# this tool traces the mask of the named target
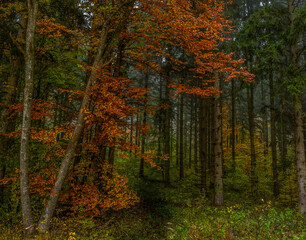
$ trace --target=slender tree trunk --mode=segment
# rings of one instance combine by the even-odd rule
[[[35,50],[34,43],[34,36],[35,32],[36,20],[38,8],[38,2],[35,0],[28,0],[27,3],[28,12],[28,16],[26,34],[25,62],[25,77],[24,100],[23,116],[22,125],[21,135],[20,156],[20,184],[21,202],[23,225],[25,234],[28,235],[32,233],[34,229],[32,219],[30,199],[29,184],[28,172],[29,152],[30,130],[31,124],[32,102],[33,91],[34,77],[34,54]]]
[[[213,189],[214,189],[215,179],[215,160],[214,145],[215,141],[214,126],[214,98],[210,99],[209,114],[209,127],[208,131],[209,135],[208,137],[209,141],[208,145],[209,155],[209,163],[210,181],[210,188]]]
[[[195,98],[194,101],[195,105],[194,106],[194,167],[196,174],[198,171],[198,104],[199,98],[197,95],[193,97]]]
[[[285,130],[284,115],[285,115],[284,112],[285,111],[284,106],[284,100],[282,96],[281,105],[281,114],[280,119],[281,137],[281,157],[282,171],[285,172],[287,168],[287,143]]]
[[[141,157],[140,162],[139,175],[140,177],[144,177],[144,157]],[[146,125],[147,121],[147,100],[145,100],[144,105],[143,121],[143,125]],[[142,136],[141,143],[141,153],[143,156],[145,152],[146,136]],[[149,76],[147,73],[145,77],[144,88],[147,89],[148,87],[148,81]],[[143,96],[146,98],[148,97],[147,93]]]
[[[165,163],[165,183],[169,185],[170,183],[170,171],[171,157],[170,138],[171,125],[170,112],[170,103],[171,105],[170,98],[170,87],[169,89],[170,81],[170,65],[167,65],[166,68],[166,83],[165,94],[166,92],[165,101],[167,108],[165,114],[166,114],[165,119],[166,117],[165,122],[165,145],[164,150],[165,148],[165,155],[166,153],[169,157],[167,161]]]
[[[180,121],[180,147],[179,164],[180,165],[179,172],[179,178],[181,181],[184,177],[184,125],[183,127],[184,121],[184,97],[183,93],[181,93],[180,102]]]
[[[194,99],[192,95],[189,99],[190,99],[190,125],[189,142],[189,161],[188,168],[190,169],[192,166],[192,144],[193,128],[193,112],[194,108],[193,105]]]
[[[206,181],[207,177],[206,175],[207,169],[207,126],[206,109],[207,111],[206,103],[204,98],[201,98],[200,115],[200,159],[201,179],[201,192],[203,192],[203,193],[207,191],[207,185]]]
[[[272,161],[273,181],[273,189],[274,197],[277,197],[279,194],[278,172],[277,167],[277,155],[276,136],[276,126],[275,113],[274,94],[274,89],[273,74],[274,73],[270,72],[269,80],[270,90],[270,109],[271,117],[270,115],[271,121],[271,141],[272,157]]]
[[[220,96],[219,94],[214,97],[214,129],[213,127],[214,133],[214,146],[215,168],[215,173],[214,194],[214,204],[218,206],[219,206],[223,205],[224,201],[223,192],[223,177],[222,172],[223,174],[222,165],[222,138],[221,133],[222,123],[221,121],[222,115],[220,106],[221,102]],[[220,81],[219,79],[215,81],[214,86],[216,89],[220,90]]]
[[[256,165],[255,146],[255,139],[254,133],[255,135],[254,116],[254,96],[253,92],[254,86],[253,88],[253,83],[251,83],[250,87],[247,88],[248,102],[248,110],[249,130],[250,135],[251,161],[251,178],[250,176],[251,184],[251,194],[255,194],[257,190],[257,184],[256,169]]]
[[[170,155],[170,127],[171,123],[170,114],[170,91],[169,87],[170,81],[169,71],[167,69],[167,73],[168,73],[166,77],[165,102],[168,107],[167,108],[165,111],[165,155],[166,153],[169,157],[167,161],[165,163],[165,182],[166,184],[170,184],[170,160],[171,162]]]
[[[179,152],[180,136],[180,123],[179,119],[180,113],[180,106],[179,102],[180,100],[180,96],[178,96],[177,107],[177,109],[176,124],[177,122],[176,127],[176,141],[177,139],[176,144],[176,165],[178,168],[179,164]]]
[[[269,138],[268,133],[268,125],[267,112],[265,104],[266,104],[265,98],[265,94],[263,84],[263,78],[260,82],[261,90],[261,102],[263,114],[263,130],[264,148],[264,154],[265,160],[266,160],[268,153],[269,144],[268,139]]]
[[[235,157],[236,159],[235,146],[235,90],[234,79],[232,79],[231,82],[231,94],[232,112],[231,117],[232,117],[231,121],[231,125],[232,131],[231,136],[232,154],[232,171],[234,174],[236,167],[236,162]]]

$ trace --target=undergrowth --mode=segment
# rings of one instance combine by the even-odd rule
[[[221,207],[214,207],[209,200],[210,196],[202,196],[191,181],[177,182],[176,187],[166,186],[159,182],[152,182],[143,180],[136,187],[141,200],[138,204],[131,208],[118,211],[108,212],[98,218],[69,217],[59,213],[53,218],[50,232],[43,235],[35,235],[27,239],[66,239],[70,240],[85,239],[103,239],[107,240],[124,239],[142,240],[167,239],[238,239],[306,239],[305,223],[305,216],[300,215],[294,206],[286,207],[271,201],[262,199],[256,200],[244,199],[241,195],[233,198],[233,195],[226,195],[227,200],[225,205]],[[21,230],[21,222],[12,224],[8,221],[3,221],[0,225],[0,239],[24,239]]]

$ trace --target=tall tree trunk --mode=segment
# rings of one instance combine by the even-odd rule
[[[215,177],[215,158],[214,145],[215,141],[214,126],[214,99],[212,98],[210,99],[209,108],[209,127],[208,131],[209,135],[208,137],[209,141],[208,146],[209,160],[209,164],[210,182],[210,188],[213,189],[214,189]]]
[[[179,168],[179,178],[181,181],[184,177],[184,125],[183,127],[184,121],[184,95],[185,94],[181,93],[180,102],[180,132],[180,148],[179,163],[180,167]]]
[[[167,71],[166,81],[165,102],[167,106],[167,108],[165,111],[165,145],[164,150],[165,148],[165,155],[166,153],[169,157],[167,161],[165,163],[165,182],[166,184],[170,184],[170,160],[171,162],[170,153],[170,127],[171,123],[170,114],[170,88],[169,90],[170,79],[169,72],[171,71]]]
[[[250,142],[251,154],[250,152],[251,158],[251,178],[250,176],[251,184],[251,193],[252,195],[256,193],[257,189],[257,184],[256,169],[256,165],[255,146],[255,137],[254,114],[254,95],[253,93],[254,89],[253,84],[252,82],[248,88],[247,88],[248,108],[249,131],[250,135]]]
[[[218,93],[214,98],[214,124],[213,130],[214,132],[214,147],[213,152],[214,150],[215,164],[215,173],[214,194],[214,204],[218,206],[219,206],[223,205],[224,201],[223,192],[223,177],[222,172],[223,174],[222,165],[223,167],[222,160],[222,140],[221,131],[222,125],[221,121],[222,116],[221,109],[221,101],[220,97],[221,97]],[[220,81],[221,80],[217,79],[214,84],[214,87],[219,90],[220,90]]]
[[[281,105],[281,114],[280,119],[281,137],[281,159],[282,171],[285,172],[287,168],[287,143],[285,127],[284,118],[285,117],[284,110],[285,112],[284,105],[284,100],[282,96]]]
[[[272,161],[273,181],[273,189],[274,197],[277,197],[279,194],[278,172],[277,167],[277,155],[276,136],[276,124],[275,115],[274,92],[274,87],[273,74],[271,70],[269,77],[270,95],[270,106],[271,130],[271,141],[272,157]]]
[[[147,92],[144,96],[146,100],[145,99],[144,106],[143,121],[143,125],[146,125],[147,121],[147,99],[148,95]],[[140,177],[144,177],[144,157],[141,157],[140,162],[139,175]],[[145,134],[143,137],[142,135],[141,146],[141,154],[144,155],[145,151],[146,138]],[[147,89],[148,87],[148,81],[149,76],[147,73],[145,77],[144,88]]]
[[[301,86],[300,92],[295,93],[294,100],[294,108],[295,130],[295,154],[297,170],[297,174],[299,197],[299,209],[302,214],[306,214],[306,180],[305,151],[303,125],[303,119],[302,96],[303,90],[305,90],[305,86]],[[291,62],[293,66],[293,70],[292,74],[293,82],[299,73],[299,68],[298,61],[299,63],[298,54],[298,36],[294,40],[293,38],[290,48],[291,58]],[[290,22],[290,26],[294,29],[295,19],[294,13],[295,11],[295,0],[288,0],[288,7]]]
[[[266,160],[268,153],[269,144],[268,139],[269,138],[268,133],[268,122],[266,106],[265,95],[263,83],[263,78],[260,82],[261,90],[261,102],[263,115],[262,120],[263,118],[263,124],[262,126],[263,130],[264,148],[264,154],[265,160]]]
[[[75,150],[79,139],[81,135],[84,123],[85,114],[83,110],[87,108],[89,103],[89,98],[88,93],[92,85],[94,85],[96,80],[96,76],[97,70],[101,65],[106,65],[106,62],[110,53],[113,49],[115,42],[125,26],[132,10],[132,6],[134,5],[134,1],[128,1],[128,3],[122,17],[115,30],[109,34],[109,22],[111,19],[106,20],[104,23],[102,32],[97,51],[89,78],[87,84],[86,89],[86,93],[83,98],[79,113],[77,118],[75,127],[73,131],[71,139],[68,144],[63,161],[62,162],[49,198],[39,221],[38,228],[39,232],[45,232],[48,230],[53,213],[55,209],[60,192],[65,179],[68,172],[69,167],[75,154]]]
[[[190,169],[192,166],[192,144],[193,128],[193,112],[194,108],[193,106],[194,100],[193,96],[190,96],[190,124],[189,141],[189,161],[188,168]]]
[[[34,42],[34,36],[35,32],[36,20],[38,8],[38,2],[35,0],[28,0],[27,2],[28,16],[26,33],[25,64],[25,77],[24,100],[23,116],[21,134],[20,157],[20,184],[21,202],[23,225],[25,234],[28,235],[32,233],[34,229],[32,219],[30,199],[29,184],[28,172],[29,152],[30,130],[31,124],[32,102],[33,91],[34,77],[34,55],[35,51]]]
[[[302,105],[301,96],[295,96],[294,108],[295,124],[295,155],[297,167],[298,193],[299,191],[299,207],[300,213],[305,214],[306,214],[306,180],[305,153],[304,142],[303,121],[302,116],[303,112]]]
[[[194,106],[194,167],[196,174],[198,171],[198,104],[199,98],[196,94],[194,97],[195,98],[194,101],[195,105]]]
[[[200,115],[200,159],[201,179],[201,192],[203,192],[203,193],[207,191],[207,185],[206,181],[207,177],[206,175],[207,169],[207,118],[206,114],[207,108],[206,103],[204,98],[201,98]]]
[[[236,162],[235,157],[236,159],[235,146],[235,111],[235,90],[234,79],[232,79],[231,82],[231,101],[232,105],[231,124],[232,131],[231,136],[232,156],[232,171],[234,174],[236,167]]]
[[[180,131],[179,133],[180,129],[180,103],[179,105],[180,100],[180,96],[178,96],[177,103],[177,108],[176,125],[176,167],[180,166],[179,165],[179,152],[180,136]]]

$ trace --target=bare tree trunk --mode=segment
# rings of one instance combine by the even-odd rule
[[[193,112],[194,108],[193,106],[194,100],[193,96],[190,96],[190,124],[189,141],[189,161],[188,168],[190,169],[192,166],[192,144],[193,128]]]
[[[277,166],[277,155],[276,140],[276,136],[275,117],[275,112],[274,95],[274,91],[273,74],[274,73],[270,72],[269,80],[270,90],[270,100],[271,128],[271,141],[272,157],[272,161],[273,181],[273,189],[274,197],[277,197],[279,194],[278,173]]]
[[[184,125],[183,127],[184,121],[184,97],[183,93],[181,93],[180,102],[180,148],[179,165],[180,165],[179,172],[179,178],[181,181],[184,177]]]
[[[223,190],[223,177],[222,172],[223,174],[222,165],[222,141],[221,130],[222,126],[221,119],[222,115],[220,107],[221,102],[219,94],[214,97],[214,126],[213,131],[214,129],[214,147],[213,152],[214,150],[215,164],[215,173],[214,194],[214,204],[218,206],[220,206],[224,204]],[[214,87],[219,90],[220,90],[220,81],[221,80],[217,79],[214,84]]]
[[[179,138],[180,132],[179,134],[180,127],[179,129],[180,125],[179,117],[180,115],[180,106],[179,102],[180,100],[180,96],[178,96],[177,106],[176,127],[176,141],[177,139],[176,144],[176,167],[180,166],[179,165],[179,150],[180,136]]]
[[[207,173],[207,122],[206,113],[207,109],[205,99],[201,97],[200,116],[200,159],[201,179],[201,192],[203,192],[203,193],[207,191],[207,181],[206,183],[207,176],[206,171]]]
[[[251,155],[251,178],[250,176],[251,184],[251,193],[252,195],[256,193],[257,189],[257,185],[256,168],[256,164],[255,147],[254,132],[255,134],[254,117],[254,96],[253,91],[254,87],[252,82],[251,85],[247,88],[248,106],[248,115],[249,125],[250,141]]]
[[[144,157],[141,157],[140,162],[139,175],[140,177],[144,177]],[[143,125],[145,125],[147,122],[147,100],[145,100],[144,105],[143,121]],[[142,136],[141,143],[141,153],[143,156],[145,152],[146,136]],[[148,87],[148,81],[149,76],[147,73],[145,77],[144,88],[147,89]],[[147,92],[144,96],[146,99],[148,96]]]
[[[198,172],[198,119],[197,121],[198,117],[198,97],[196,94],[194,101],[195,102],[194,109],[194,166],[195,172]]]
[[[263,130],[264,148],[264,156],[265,160],[266,160],[268,153],[269,144],[268,141],[269,136],[268,135],[268,125],[267,112],[265,104],[265,96],[263,82],[263,78],[260,82],[261,90],[261,101],[263,116],[263,126],[262,124]]]
[[[23,225],[25,234],[28,235],[32,233],[34,229],[32,218],[31,209],[30,198],[29,185],[28,170],[29,152],[30,130],[31,124],[32,102],[33,91],[34,77],[34,62],[35,58],[34,54],[35,50],[34,43],[34,36],[35,32],[36,20],[38,8],[38,2],[35,0],[28,0],[27,3],[28,12],[28,16],[26,34],[25,62],[25,77],[24,100],[24,104],[22,126],[21,134],[20,157],[20,184],[21,202]]]
[[[210,182],[210,188],[213,189],[214,189],[215,177],[215,160],[214,145],[215,141],[214,126],[214,98],[210,99],[209,110],[209,127],[208,131],[209,135],[208,137],[209,141],[208,145],[209,159],[209,164]]]
[[[287,142],[285,129],[284,116],[285,115],[284,112],[285,111],[284,106],[284,100],[282,96],[281,105],[281,114],[280,118],[281,138],[281,157],[282,171],[285,172],[287,168]]]
[[[231,126],[232,130],[231,137],[232,155],[232,171],[234,174],[236,167],[236,162],[235,158],[236,154],[235,149],[235,113],[235,90],[234,79],[232,79],[231,82],[231,102],[232,107],[231,122]]]
[[[303,124],[302,113],[303,115],[301,96],[295,96],[294,108],[295,124],[295,149],[297,169],[298,186],[299,198],[299,207],[300,211],[302,214],[306,214],[306,177],[305,156],[304,139]]]
[[[168,107],[167,108],[165,114],[166,114],[165,119],[165,155],[166,153],[169,157],[167,161],[165,163],[165,182],[166,184],[170,184],[170,160],[171,162],[170,155],[170,127],[171,123],[170,114],[170,90],[169,88],[170,78],[169,74],[167,74],[166,79],[166,85],[165,102]],[[169,73],[169,71],[166,72]]]

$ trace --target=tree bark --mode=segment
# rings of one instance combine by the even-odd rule
[[[198,104],[199,98],[196,94],[194,101],[195,104],[194,109],[194,167],[196,174],[198,171]]]
[[[38,9],[38,2],[35,0],[28,0],[27,2],[28,16],[26,33],[25,60],[25,78],[24,99],[24,103],[22,125],[21,134],[20,157],[20,187],[21,201],[22,215],[24,231],[25,235],[33,234],[34,228],[32,217],[30,199],[28,170],[29,154],[30,128],[31,126],[32,100],[33,95],[34,73],[34,61],[35,59],[34,52],[35,54],[34,39],[37,13]]]
[[[295,96],[294,108],[295,124],[295,154],[297,169],[298,190],[299,196],[299,207],[300,213],[305,214],[306,214],[306,180],[305,153],[304,142],[303,121],[302,116],[303,112],[302,105],[301,96]]]
[[[271,140],[272,158],[272,162],[273,182],[273,189],[274,197],[277,197],[279,194],[278,172],[277,167],[277,156],[276,137],[276,126],[275,113],[274,94],[274,89],[273,74],[271,71],[269,76],[270,96],[270,114],[271,122]]]
[[[184,177],[184,125],[183,127],[184,121],[184,97],[183,93],[181,93],[180,100],[180,114],[179,118],[180,124],[179,130],[180,128],[180,147],[179,164],[179,178],[181,181]]]
[[[194,107],[193,105],[194,101],[194,97],[192,96],[190,96],[190,124],[189,141],[189,159],[188,168],[191,169],[192,165],[192,144],[193,128],[193,113]]]
[[[206,115],[207,108],[206,103],[204,98],[201,98],[200,115],[200,159],[201,179],[201,192],[205,193],[207,190],[207,183],[206,178],[207,180],[207,173],[206,175],[207,169],[207,119]]]
[[[222,115],[220,107],[221,102],[219,93],[214,98],[214,120],[213,124],[214,124],[213,130],[214,138],[214,150],[213,148],[215,160],[214,162],[215,170],[214,196],[214,204],[218,206],[220,206],[224,204],[223,190],[223,177],[222,172],[223,174],[222,165],[222,141],[221,130],[222,126],[221,119]],[[219,90],[220,90],[220,81],[221,80],[217,79],[214,84],[214,87]]]
[[[253,195],[256,193],[257,189],[257,185],[256,168],[256,164],[255,145],[255,137],[254,114],[254,95],[253,93],[254,89],[253,84],[252,82],[251,85],[247,88],[248,106],[248,114],[249,126],[250,140],[250,144],[251,152],[250,150],[251,160],[251,178],[250,176],[251,184],[251,194]]]
[[[282,96],[281,105],[281,114],[280,118],[281,142],[281,159],[282,171],[285,172],[287,168],[287,144],[286,133],[285,129],[286,129],[284,121],[285,116],[284,111],[285,111],[284,106],[284,100]]]
[[[144,157],[141,157],[140,162],[139,175],[142,179],[144,176]],[[146,125],[147,121],[147,100],[146,101],[145,99],[144,105],[143,121],[143,125]],[[143,156],[145,152],[146,136],[144,135],[141,140],[141,153]],[[148,87],[148,81],[149,76],[147,73],[145,77],[144,88],[147,89]],[[147,92],[144,96],[145,98],[146,100],[147,98],[148,96]]]
[[[170,160],[171,162],[170,153],[170,127],[171,123],[170,114],[170,91],[169,86],[170,82],[170,78],[168,68],[167,70],[166,81],[165,102],[167,106],[167,108],[165,111],[165,145],[164,150],[165,148],[165,155],[166,153],[169,157],[167,161],[165,163],[165,182],[166,184],[170,184]]]
[[[235,144],[235,113],[236,115],[235,108],[235,90],[234,79],[232,79],[231,82],[231,106],[232,104],[231,125],[232,130],[231,137],[232,155],[232,171],[234,174],[236,167],[236,162],[235,157],[236,159]]]

